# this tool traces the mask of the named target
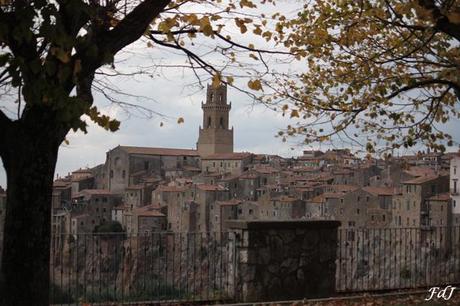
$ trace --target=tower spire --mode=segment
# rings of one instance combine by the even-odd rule
[[[217,153],[233,153],[233,128],[229,130],[229,112],[231,108],[231,104],[227,104],[227,85],[222,85],[215,87],[208,85],[207,84],[206,103],[202,103],[203,117],[203,124],[199,131],[199,138],[197,144],[197,148],[198,152],[201,156],[205,156]]]

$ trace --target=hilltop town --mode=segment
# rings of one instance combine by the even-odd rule
[[[202,104],[203,122],[200,128],[196,150],[186,149],[118,146],[107,152],[105,163],[92,168],[79,169],[62,178],[55,179],[53,190],[53,200],[52,231],[54,236],[105,231],[123,231],[130,235],[136,235],[162,231],[181,232],[222,232],[227,230],[226,220],[339,220],[344,228],[421,227],[460,225],[460,199],[457,183],[459,177],[460,157],[457,153],[420,152],[411,156],[394,157],[388,160],[362,159],[355,156],[347,149],[336,149],[324,151],[306,150],[301,157],[288,158],[267,154],[255,154],[248,152],[233,152],[233,130],[228,123],[231,104],[227,104],[227,87],[215,88],[208,86],[206,103]],[[5,191],[0,189],[0,221],[4,218]]]

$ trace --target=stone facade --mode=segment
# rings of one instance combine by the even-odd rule
[[[224,85],[214,88],[208,84],[206,103],[202,105],[203,113],[203,125],[199,130],[199,136],[197,144],[197,149],[200,156],[205,156],[220,153],[233,153],[233,128],[229,130],[229,112],[231,108],[231,104],[227,104],[227,87]]]
[[[431,197],[448,191],[448,187],[449,177],[441,175],[428,175],[426,176],[422,176],[403,182],[402,186],[401,193],[393,197],[392,210],[392,214],[393,218],[392,225],[397,227],[426,226],[429,224],[428,209],[426,205],[426,200]]]
[[[331,296],[335,291],[336,256],[338,239],[337,232],[340,222],[334,221],[254,221],[250,222],[236,221],[229,221],[227,226],[236,234],[237,259],[236,284],[237,299],[245,302],[262,301],[290,300],[307,298]]]
[[[460,155],[458,154],[457,154],[451,159],[450,164],[450,180],[449,184],[451,197],[452,201],[452,214],[456,215],[460,215],[460,163]]]

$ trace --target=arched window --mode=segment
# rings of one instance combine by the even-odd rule
[[[211,118],[209,115],[208,119],[208,123],[207,127],[210,128],[211,126],[212,120],[211,122]]]
[[[219,124],[220,128],[224,128],[224,122],[223,117],[220,117],[220,119]]]

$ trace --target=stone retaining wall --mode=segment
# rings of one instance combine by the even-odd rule
[[[332,296],[335,291],[335,281],[337,245],[337,229],[341,223],[337,221],[228,221],[228,228],[235,233],[237,257],[235,284],[236,288],[236,300],[248,302],[253,301],[273,301]]]

